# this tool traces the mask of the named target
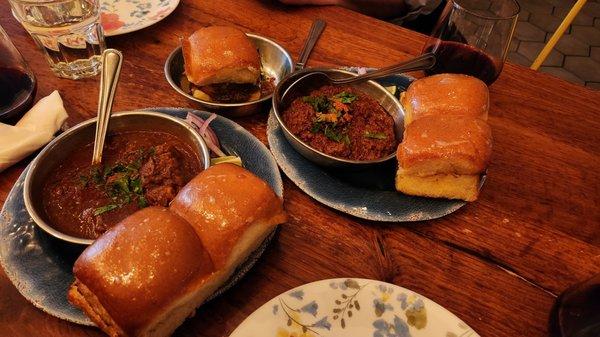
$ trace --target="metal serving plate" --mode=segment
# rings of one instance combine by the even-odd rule
[[[24,183],[24,199],[26,208],[36,224],[52,236],[72,243],[88,245],[93,243],[94,239],[86,239],[65,234],[53,228],[43,207],[42,192],[44,184],[53,170],[68,158],[68,156],[94,141],[96,118],[75,125],[51,141],[36,157],[30,164]],[[109,132],[136,131],[163,131],[178,136],[179,140],[188,144],[200,158],[203,170],[210,166],[210,160],[209,151],[201,136],[194,131],[185,121],[165,114],[147,111],[134,111],[125,113],[116,113],[111,116]]]
[[[23,197],[23,182],[28,170],[27,168],[19,178],[10,192],[0,214],[0,262],[10,280],[24,297],[37,307],[49,314],[65,320],[84,325],[94,325],[80,310],[69,303],[66,297],[67,291],[73,280],[72,269],[73,263],[85,247],[56,239],[36,226],[25,208]],[[277,165],[269,150],[249,132],[229,119],[219,116],[210,124],[223,146],[241,157],[246,168],[268,183],[279,197],[283,197],[283,185]],[[245,262],[241,264],[231,278],[209,298],[209,300],[220,295],[239,281],[253,266],[263,253],[274,236],[274,231],[263,242],[259,248],[251,254]],[[189,109],[167,108],[153,108],[148,110],[157,111],[182,118],[190,111],[206,119],[210,113]]]
[[[428,220],[438,218],[452,213],[465,205],[466,201],[412,196],[396,192],[394,183],[397,162],[393,160],[372,168],[354,172],[346,170],[328,169],[312,162],[296,151],[286,138],[284,132],[272,110],[268,121],[267,134],[270,148],[278,164],[285,174],[302,190],[320,203],[337,210],[361,218],[376,221],[403,222]],[[402,75],[396,75],[377,80],[384,86],[395,85],[398,89],[396,94],[405,90],[414,78]],[[483,175],[480,187],[486,179]],[[346,68],[347,70],[356,71],[356,68]]]
[[[227,103],[211,102],[199,99],[181,89],[179,84],[180,78],[184,71],[184,63],[181,45],[170,54],[165,63],[164,70],[166,79],[173,89],[183,96],[197,103],[203,107],[210,110],[229,117],[237,117],[250,115],[262,111],[267,111],[271,103],[272,94],[254,101],[238,103]],[[262,36],[248,33],[246,34],[259,51],[261,62],[261,71],[274,79],[275,85],[287,75],[293,71],[293,64],[292,57],[283,47],[272,40]]]

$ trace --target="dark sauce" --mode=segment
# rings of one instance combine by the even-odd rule
[[[17,117],[23,114],[32,106],[37,87],[35,79],[21,70],[20,69],[12,68],[0,67],[0,119],[4,120]]]
[[[179,190],[201,170],[200,158],[191,147],[176,136],[165,132],[144,131],[119,132],[109,136],[105,144],[102,166],[91,165],[93,144],[86,145],[79,151],[71,153],[60,165],[53,169],[46,180],[43,190],[42,200],[49,223],[60,232],[81,238],[94,239],[135,211],[148,206],[167,206]]]

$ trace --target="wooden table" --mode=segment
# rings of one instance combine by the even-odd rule
[[[548,313],[558,293],[570,285],[600,272],[600,131],[600,93],[515,65],[507,64],[500,78],[491,88],[490,122],[494,135],[494,151],[486,182],[479,200],[442,219],[416,223],[379,223],[360,220],[320,205],[285,178],[285,206],[291,217],[259,263],[238,285],[218,299],[203,307],[176,332],[176,336],[226,336],[246,317],[268,299],[295,286],[321,279],[349,276],[378,279],[406,287],[427,296],[456,314],[483,336],[546,336]],[[139,32],[106,39],[109,46],[123,51],[124,63],[114,111],[157,106],[195,107],[170,88],[163,75],[163,64],[170,51],[178,45],[180,38],[205,25],[231,25],[275,39],[294,55],[298,54],[313,18],[324,18],[328,25],[308,65],[356,65],[378,67],[418,54],[425,41],[424,36],[387,23],[336,7],[306,8],[289,8],[263,1],[218,1],[184,0],[173,14],[160,23]],[[28,35],[11,16],[6,2],[0,3],[0,21],[39,79],[38,99],[57,88],[63,97],[71,125],[95,116],[99,78],[77,81],[56,78]],[[67,323],[42,312],[25,300],[2,272],[0,276],[0,335],[5,336],[101,336],[100,330]],[[0,174],[0,202],[4,201],[9,190],[31,158]],[[235,120],[265,142],[266,113]]]

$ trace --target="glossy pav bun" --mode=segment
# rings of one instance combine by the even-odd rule
[[[73,270],[76,279],[68,294],[70,302],[82,308],[99,327],[112,336],[152,336],[151,329],[159,325],[161,321],[176,319],[179,326],[186,316],[180,317],[173,315],[179,301],[185,298],[187,293],[199,286],[215,271],[212,261],[193,229],[185,220],[163,207],[148,207],[129,216],[105,233],[83,252],[75,263]]]
[[[223,163],[209,168],[198,175],[182,188],[170,205],[172,211],[188,221],[196,231],[217,269],[230,265],[236,265],[239,261],[241,256],[246,256],[249,252],[253,251],[266,235],[270,233],[277,224],[285,222],[287,218],[283,208],[282,200],[277,196],[267,183],[243,168],[233,164]]]
[[[114,337],[168,337],[200,305],[232,276],[235,271],[278,225],[287,219],[282,200],[264,181],[245,169],[231,164],[217,164],[202,172],[188,183],[179,193],[168,208],[150,207],[142,209],[129,216],[104,234],[85,250],[75,263],[74,269],[75,281],[69,289],[68,298],[71,303],[80,308],[107,334]]]
[[[233,27],[223,26],[212,26],[202,28],[196,31],[188,38],[183,40],[182,48],[185,72],[189,81],[198,86],[224,83],[251,84],[257,84],[260,78],[260,56],[256,48],[243,31]]]
[[[415,120],[427,116],[465,116],[487,120],[489,104],[489,92],[485,83],[474,77],[461,74],[438,74],[413,81],[406,91],[401,94],[401,103],[405,112],[404,124],[407,126]]]

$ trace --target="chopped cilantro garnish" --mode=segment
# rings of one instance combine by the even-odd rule
[[[305,96],[301,99],[305,102],[311,105],[316,112],[323,112],[328,111],[330,107],[330,103],[326,96]]]
[[[146,150],[140,149],[137,154],[137,158],[132,162],[128,164],[122,163],[117,163],[111,166],[95,166],[91,168],[89,176],[81,176],[80,180],[85,187],[91,180],[106,193],[107,197],[110,197],[113,203],[95,209],[94,215],[99,215],[103,213],[111,211],[131,202],[137,197],[138,206],[141,208],[148,206],[147,200],[145,199],[144,192],[139,171],[145,159],[155,155],[156,151],[154,146]]]
[[[110,204],[96,208],[94,212],[94,216],[97,216],[104,213],[115,209],[118,208],[118,205],[114,204]]]
[[[382,140],[387,139],[387,135],[385,133],[381,132],[375,132],[365,131],[364,137],[367,138],[377,139]]]
[[[313,133],[317,133],[320,132],[323,126],[323,123],[317,121],[313,123],[310,131]]]
[[[332,97],[337,100],[338,100],[342,103],[349,104],[358,99],[358,96],[354,95],[354,94],[344,91],[342,92],[337,94]]]
[[[323,132],[324,132],[325,136],[330,139],[339,143],[342,142],[346,144],[350,144],[350,140],[348,135],[346,133],[336,130],[334,126],[326,125]]]

